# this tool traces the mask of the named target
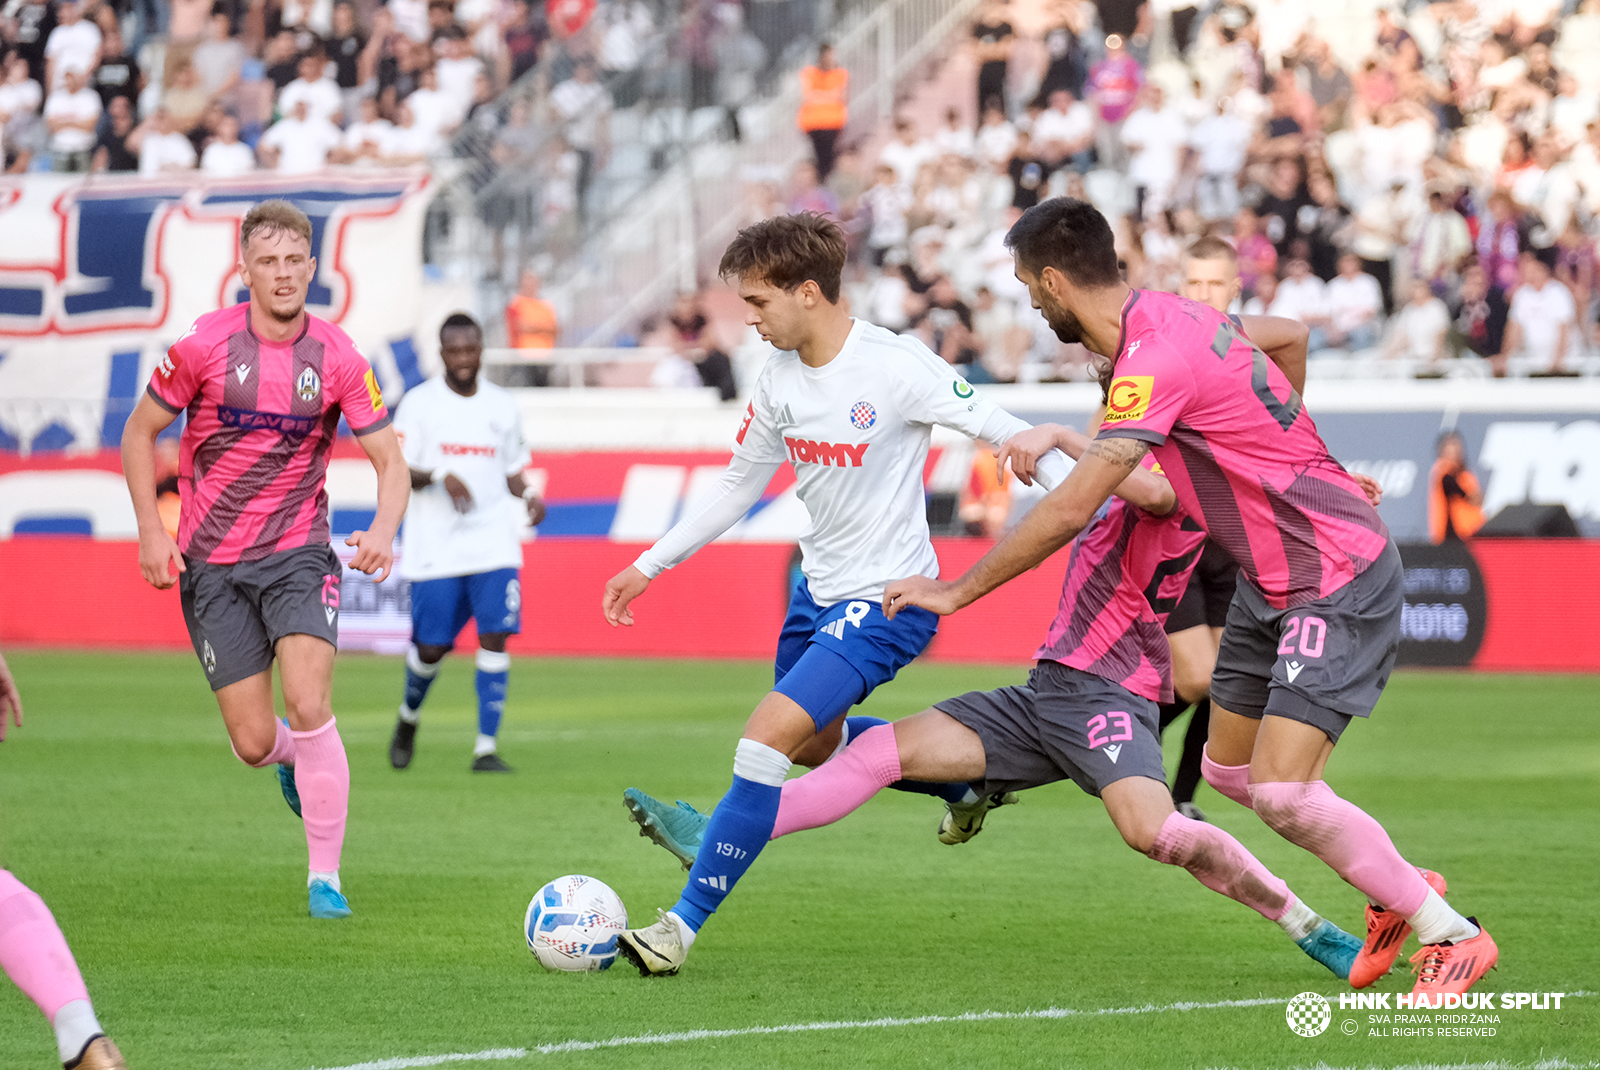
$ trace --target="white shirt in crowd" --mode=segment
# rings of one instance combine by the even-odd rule
[[[787,460],[796,470],[798,496],[811,517],[811,530],[800,539],[802,566],[812,598],[823,607],[848,599],[879,600],[886,582],[909,575],[938,576],[939,564],[928,536],[923,479],[932,426],[939,424],[998,445],[1030,426],[981,396],[922,343],[856,319],[839,355],[819,369],[804,365],[795,352],[774,352],[761,372],[733,448],[734,459],[713,491],[693,511],[639,558],[635,565],[649,578],[681,562],[737,522],[756,501],[778,467]],[[1045,486],[1055,486],[1070,467],[1063,457],[1052,452],[1042,464]]]
[[[278,106],[281,115],[292,116],[298,101],[305,100],[308,106],[307,119],[330,121],[343,110],[343,98],[337,83],[333,78],[327,76],[313,81],[297,78],[286,85],[279,95]]]
[[[974,145],[975,152],[979,159],[993,166],[1003,165],[1012,157],[1017,141],[1017,129],[1009,122],[1002,122],[983,126],[977,132]]]
[[[1193,129],[1189,143],[1197,154],[1201,173],[1209,175],[1234,176],[1243,168],[1252,136],[1251,127],[1236,115],[1224,113],[1204,120]]]
[[[598,147],[600,118],[610,112],[610,93],[599,81],[583,82],[570,77],[551,90],[550,101],[565,123],[565,135],[568,143],[573,149],[591,150]],[[422,124],[422,116],[418,114],[418,125]]]
[[[1328,316],[1328,297],[1325,284],[1317,276],[1309,274],[1302,279],[1287,277],[1280,281],[1271,314],[1295,319],[1305,323]]]
[[[1348,332],[1363,323],[1382,315],[1383,303],[1381,288],[1375,277],[1365,273],[1358,273],[1350,279],[1338,275],[1326,285],[1326,303],[1331,325],[1340,332]]]
[[[194,169],[196,162],[196,155],[192,144],[188,138],[175,131],[166,134],[150,131],[143,136],[140,146],[139,175],[147,177],[166,171]]]
[[[341,133],[338,128],[326,120],[287,117],[278,121],[263,134],[261,143],[279,151],[277,171],[284,174],[301,174],[317,171],[325,166],[329,152],[339,145]]]
[[[230,143],[217,140],[206,146],[200,158],[200,171],[212,177],[231,177],[250,172],[256,169],[255,155],[248,145],[236,140]]]
[[[1526,284],[1517,287],[1510,303],[1509,320],[1520,327],[1522,334],[1522,352],[1536,368],[1543,370],[1551,367],[1567,353],[1557,351],[1563,326],[1567,328],[1569,351],[1572,325],[1576,322],[1575,306],[1570,291],[1560,281],[1550,278],[1540,290]]]
[[[1045,109],[1035,120],[1030,131],[1032,145],[1035,151],[1043,151],[1053,144],[1076,145],[1094,134],[1094,115],[1089,106],[1082,101],[1075,101],[1063,112],[1052,107]]]
[[[19,114],[29,112],[39,113],[43,100],[43,92],[39,83],[31,79],[25,79],[21,82],[0,84],[0,121]]]
[[[1414,359],[1432,361],[1441,357],[1443,341],[1450,325],[1449,311],[1445,304],[1435,296],[1420,305],[1408,303],[1396,314],[1393,326],[1395,346],[1402,356]]]
[[[521,540],[526,521],[526,506],[508,490],[506,479],[521,472],[529,459],[518,406],[508,391],[479,379],[475,395],[467,398],[453,391],[440,376],[408,391],[397,409],[394,426],[401,438],[403,454],[409,467],[435,471],[449,469],[465,484],[472,496],[472,508],[465,514],[457,512],[441,479],[412,493],[402,534],[401,576],[413,581],[475,574],[505,568],[520,568],[523,562]]]
[[[898,183],[909,189],[914,185],[916,177],[922,166],[936,157],[937,149],[929,142],[921,140],[908,144],[896,137],[883,147],[879,155],[879,162],[894,169]]]
[[[484,71],[483,61],[474,55],[461,58],[440,58],[435,65],[438,88],[454,105],[458,122],[471,107],[476,90],[477,76]]]
[[[1182,151],[1189,138],[1189,132],[1177,108],[1168,106],[1158,110],[1141,107],[1128,116],[1122,130],[1122,139],[1131,151],[1128,174],[1133,183],[1164,193],[1173,185],[1179,172]]]
[[[47,121],[53,118],[76,121],[97,120],[102,111],[100,96],[93,90],[85,87],[74,93],[61,88],[51,92],[45,103],[43,115]],[[92,149],[97,141],[93,127],[87,130],[71,127],[65,127],[51,135],[50,147],[53,152],[68,153],[83,152]]]
[[[86,19],[81,19],[70,26],[64,23],[57,25],[51,32],[46,43],[44,53],[47,60],[53,60],[54,85],[50,88],[61,88],[64,69],[74,67],[85,72],[92,71],[98,62],[102,36],[97,26]]]
[[[379,155],[392,155],[388,149],[391,133],[394,129],[393,124],[383,119],[378,119],[371,122],[354,122],[343,133],[342,147],[349,152],[359,154],[365,145],[370,144],[374,145]],[[358,162],[370,164],[376,162],[369,157]]]

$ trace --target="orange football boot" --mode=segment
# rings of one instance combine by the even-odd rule
[[[1358,989],[1370,986],[1390,970],[1412,928],[1408,921],[1396,912],[1377,909],[1369,904],[1366,909],[1366,938],[1351,967],[1349,981],[1352,987]],[[1420,873],[1434,891],[1442,897],[1446,894],[1448,886],[1442,875],[1420,868]]]

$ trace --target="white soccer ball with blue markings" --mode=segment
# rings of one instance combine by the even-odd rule
[[[568,875],[553,880],[540,889],[528,906],[524,921],[524,931],[530,951],[548,971],[590,972],[608,969],[617,957],[617,937],[627,926],[626,909],[617,894],[603,882],[584,875]]]

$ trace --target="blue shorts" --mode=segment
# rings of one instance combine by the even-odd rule
[[[521,588],[518,569],[506,568],[483,573],[411,582],[411,610],[413,625],[413,642],[419,645],[451,647],[469,618],[475,620],[479,634],[520,633]]]
[[[823,609],[813,600],[803,576],[794,586],[787,616],[781,630],[775,663],[775,688],[805,709],[821,731],[923,652],[938,628],[939,616],[918,606],[902,610],[892,622],[884,616],[879,601],[845,600]]]

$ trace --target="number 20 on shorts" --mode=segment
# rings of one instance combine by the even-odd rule
[[[1326,629],[1325,620],[1312,615],[1299,618],[1289,618],[1276,654],[1289,657],[1296,653],[1296,641],[1298,632],[1298,653],[1307,658],[1319,658],[1323,653]]]

